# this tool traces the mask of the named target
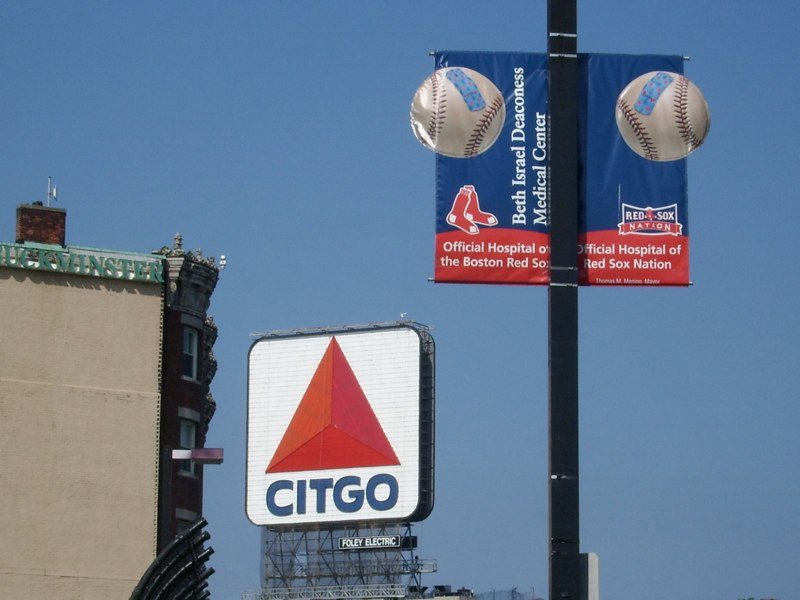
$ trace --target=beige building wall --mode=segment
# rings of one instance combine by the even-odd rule
[[[155,555],[156,542],[159,388],[162,333],[162,285],[0,267],[0,522],[0,598],[127,599]]]

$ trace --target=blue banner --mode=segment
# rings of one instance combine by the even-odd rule
[[[412,106],[412,119],[424,124],[414,133],[436,151],[436,220],[435,281],[459,283],[542,284],[549,283],[549,255],[547,61],[546,54],[514,53],[440,52],[435,54],[435,73],[425,83]],[[579,55],[579,238],[577,242],[579,280],[582,285],[688,285],[689,277],[686,159],[663,160],[654,155],[659,148],[643,135],[644,150],[635,147],[639,131],[634,121],[626,142],[617,123],[618,97],[631,82],[648,73],[645,84],[635,91],[639,111],[652,110],[662,89],[683,72],[683,59],[679,56]],[[413,112],[426,101],[447,110]]]

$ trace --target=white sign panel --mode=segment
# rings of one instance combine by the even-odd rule
[[[406,519],[418,509],[420,494],[420,335],[413,328],[399,327],[384,329],[348,331],[266,337],[254,342],[249,355],[248,402],[247,479],[246,510],[248,518],[256,525],[285,526],[326,523]]]

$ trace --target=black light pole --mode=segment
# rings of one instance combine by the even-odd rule
[[[548,294],[549,383],[549,600],[578,599],[580,594],[579,460],[578,377],[578,190],[577,13],[576,0],[548,0],[548,53],[549,81],[548,96],[550,120],[550,192],[549,196],[551,261]]]

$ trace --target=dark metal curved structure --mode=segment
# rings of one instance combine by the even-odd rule
[[[155,559],[144,574],[131,595],[131,600],[202,600],[210,597],[210,593],[207,589],[208,579],[214,572],[214,568],[206,567],[205,563],[214,551],[212,547],[204,548],[204,543],[210,538],[210,534],[202,529],[207,525],[207,521],[201,518],[188,529],[175,538]]]

